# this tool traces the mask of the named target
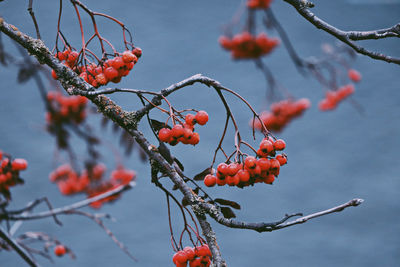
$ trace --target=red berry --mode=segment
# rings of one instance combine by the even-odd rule
[[[137,58],[131,51],[127,50],[129,51],[124,51],[122,55],[122,59],[124,62],[125,63],[129,63],[135,61],[137,61]]]
[[[226,182],[225,178],[221,179],[222,178],[217,178],[216,183],[218,186],[223,186],[227,183]]]
[[[240,179],[238,175],[231,176],[229,175],[227,176],[226,177],[226,183],[230,186],[238,185],[240,181]]]
[[[104,85],[108,83],[108,80],[104,74],[105,73],[101,73],[97,75],[96,76],[96,81],[97,81],[99,85]]]
[[[198,133],[197,132],[193,132],[192,136],[190,140],[190,144],[195,145],[199,143],[200,139],[200,137]]]
[[[278,160],[280,164],[280,166],[282,166],[286,164],[287,163],[287,159],[286,155],[277,155],[276,158]]]
[[[17,158],[13,160],[11,164],[12,166],[12,170],[18,171],[23,170],[25,170],[27,167],[27,161],[25,159],[19,158]]]
[[[132,52],[135,56],[136,55],[137,58],[140,58],[142,54],[142,50],[140,48],[136,47],[132,50]]]
[[[118,77],[118,71],[112,67],[107,67],[104,71],[104,73],[107,79],[112,80],[117,77]]]
[[[56,52],[58,53],[54,56],[57,58],[61,61],[65,60],[65,58],[64,53],[60,51],[61,52]]]
[[[185,122],[188,124],[193,126],[195,123],[195,115],[191,114],[187,114],[185,117]]]
[[[240,168],[240,165],[234,162],[232,164],[231,162],[228,166],[228,170],[227,174],[231,176],[237,175],[236,174]]]
[[[124,62],[122,58],[120,57],[115,57],[111,64],[112,64],[112,67],[116,69],[117,70],[118,70],[123,67],[125,63]]]
[[[210,174],[208,174],[204,179],[204,184],[208,187],[212,187],[216,184],[217,180],[217,177]]]
[[[192,260],[196,257],[195,252],[195,250],[191,247],[186,247],[182,250],[186,253],[187,258],[189,261]]]
[[[174,125],[171,131],[171,134],[173,138],[178,139],[181,137],[183,137],[184,133],[184,129],[182,125],[178,124]]]
[[[228,165],[225,163],[220,163],[217,168],[218,173],[219,173],[223,176],[228,175]]]
[[[273,145],[274,149],[280,151],[284,149],[285,149],[286,145],[285,141],[281,139],[278,139],[278,141],[277,139]]]
[[[263,140],[260,144],[260,147],[261,151],[265,154],[267,154],[273,151],[274,150],[274,146],[273,143],[267,140]]]
[[[160,140],[160,141],[165,142],[169,142],[171,138],[171,130],[167,128],[164,128],[160,129],[158,136]]]
[[[257,161],[255,157],[251,156],[248,156],[245,160],[245,166],[250,169],[254,169],[256,166]]]
[[[187,256],[185,252],[183,251],[179,251],[175,253],[173,257],[173,261],[175,264],[182,263],[186,263],[187,261]]]
[[[280,164],[278,160],[276,159],[271,159],[270,162],[271,163],[270,168],[271,170],[278,169],[280,168]]]
[[[57,79],[58,78],[56,73],[54,69],[53,71],[52,69],[51,74],[54,79]]]
[[[238,171],[237,175],[239,178],[240,182],[248,182],[250,178],[250,175],[248,171],[246,170],[242,170],[242,169]]]
[[[261,171],[267,171],[269,170],[271,165],[269,160],[265,158],[261,158],[257,161],[257,165],[260,167]]]
[[[76,60],[78,59],[78,55],[79,55],[76,51],[72,51],[72,53],[71,51],[66,59],[67,62],[72,65],[75,64]]]
[[[54,249],[54,251],[55,255],[60,257],[64,255],[66,252],[66,248],[62,245],[57,245]]]
[[[275,178],[276,177],[272,174],[268,175],[265,179],[264,177],[264,183],[268,184],[272,184],[274,182]]]
[[[196,248],[196,255],[199,256],[207,256],[211,257],[211,252],[207,244],[205,244],[201,246]]]
[[[203,267],[202,262],[201,264],[201,259],[199,258],[197,258],[195,259],[191,261],[190,260],[189,266],[192,267]]]
[[[348,76],[352,81],[357,82],[361,81],[361,75],[357,70],[351,69],[348,72]]]
[[[209,118],[207,112],[203,111],[199,111],[195,116],[195,118],[198,124],[201,125],[205,125],[207,122]]]

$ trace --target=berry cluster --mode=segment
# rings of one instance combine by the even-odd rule
[[[252,34],[248,32],[244,32],[236,35],[231,39],[226,36],[221,36],[219,40],[220,45],[227,50],[231,50],[231,54],[234,59],[251,59],[258,58],[269,53],[280,43],[279,39],[275,38],[269,38],[265,33],[261,33],[256,36],[250,35]]]
[[[247,3],[247,7],[251,9],[264,9],[269,8],[270,4],[271,4],[272,0],[248,0]]]
[[[67,248],[65,246],[61,245],[56,245],[58,246],[55,246],[54,250],[54,254],[59,257],[63,256],[67,252]]]
[[[47,95],[47,99],[51,108],[46,114],[46,120],[49,124],[67,122],[73,122],[78,124],[82,122],[86,118],[86,114],[85,110],[87,102],[86,98],[82,96],[63,96],[60,92],[50,91]]]
[[[58,52],[55,56],[57,58],[61,61],[65,61],[64,64],[68,67],[75,71],[79,76],[94,87],[97,88],[100,86],[105,85],[110,81],[116,83],[120,82],[120,81],[123,76],[127,76],[143,53],[140,48],[135,48],[131,51],[127,50],[111,59],[107,59],[105,62],[101,62],[97,65],[93,63],[83,66],[77,66],[77,62],[79,55],[76,51],[66,50],[62,52]],[[57,79],[57,75],[53,69],[52,73],[53,79]]]
[[[23,180],[20,177],[19,172],[26,169],[28,164],[26,160],[21,158],[16,158],[12,160],[10,157],[6,156],[3,159],[3,153],[0,149],[0,193],[7,199],[11,199],[10,190],[9,192],[9,187],[14,186],[18,184],[22,184]]]
[[[132,170],[127,170],[122,166],[118,166],[117,169],[112,172],[110,179],[106,181],[102,181],[106,168],[103,164],[95,164],[92,168],[84,170],[80,175],[68,164],[60,166],[50,174],[50,180],[58,185],[60,192],[65,195],[71,195],[79,193],[85,193],[89,198],[106,192],[115,188],[121,185],[126,185],[136,177],[136,173]],[[91,202],[91,207],[96,208],[100,208],[103,203],[112,201],[117,199],[120,195],[114,195],[92,203]]]
[[[194,126],[196,123],[200,125],[205,125],[208,121],[209,117],[206,111],[199,111],[195,114],[187,114],[185,117],[185,123],[181,124],[175,124],[172,129],[168,128],[163,128],[159,130],[158,136],[160,141],[168,143],[173,146],[181,142],[184,144],[190,144],[195,145],[199,143],[200,137],[198,133],[194,131]]]
[[[335,109],[340,102],[349,96],[354,93],[354,87],[351,83],[347,85],[343,86],[336,91],[328,90],[324,99],[319,102],[319,109],[323,111],[331,110]]]
[[[348,77],[354,82],[360,82],[361,80],[361,75],[358,71],[353,69],[349,69],[348,72]]]
[[[285,142],[281,139],[275,140],[271,137],[265,137],[261,142],[257,151],[257,158],[252,156],[247,156],[244,161],[244,163],[234,162],[229,164],[223,163],[218,164],[216,176],[209,173],[204,179],[204,184],[210,188],[216,184],[220,186],[225,185],[243,187],[263,182],[267,184],[272,184],[277,176],[279,175],[280,167],[287,163],[287,158],[285,154],[276,155],[276,151],[282,151],[286,146]]]
[[[296,101],[290,99],[271,104],[270,111],[265,111],[260,114],[260,118],[268,129],[275,132],[279,132],[293,119],[297,117],[302,115],[304,111],[310,107],[310,102],[307,98],[303,98]],[[262,130],[261,122],[257,119],[250,121],[250,125],[256,129]]]
[[[173,261],[176,266],[179,267],[187,267],[188,262],[190,267],[206,267],[210,266],[211,262],[211,252],[208,246],[209,245],[204,244],[204,245],[197,247],[191,248],[193,247],[186,247],[182,250],[175,253],[173,257]]]

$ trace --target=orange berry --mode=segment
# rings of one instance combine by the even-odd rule
[[[112,64],[112,67],[116,69],[117,70],[118,70],[124,66],[124,62],[122,58],[120,57],[115,57],[111,64]]]
[[[268,154],[274,150],[274,146],[273,143],[267,140],[263,140],[260,144],[260,149],[264,154]]]
[[[97,75],[96,76],[96,81],[99,83],[97,84],[104,85],[108,83],[108,80],[104,74],[105,73],[101,73]]]
[[[187,258],[189,261],[192,260],[196,257],[195,250],[191,247],[186,247],[182,250],[186,253]]]
[[[207,122],[209,118],[208,114],[206,113],[208,112],[203,111],[199,111],[195,116],[195,118],[196,122],[200,125],[205,125]]]
[[[269,170],[271,165],[269,160],[265,158],[260,158],[259,160],[258,158],[257,165],[260,166],[261,171],[267,171]]]
[[[256,168],[256,164],[257,162],[256,158],[252,156],[248,156],[245,160],[245,163],[244,163],[247,168],[252,169]]]
[[[141,48],[137,47],[135,47],[132,51],[133,54],[138,58],[140,58],[142,54],[142,52]]]
[[[173,257],[173,261],[175,264],[184,263],[186,264],[187,260],[187,256],[185,252],[183,251],[179,251],[175,253]]]
[[[160,141],[165,142],[169,142],[171,138],[171,130],[167,128],[164,128],[160,129],[158,136],[160,140]]]
[[[287,159],[286,155],[277,155],[276,158],[278,160],[280,164],[280,166],[282,166],[286,164],[287,163]]]
[[[74,65],[76,61],[77,60],[79,55],[76,51],[71,51],[73,52],[70,52],[66,59],[66,60],[70,65]]]
[[[195,123],[195,115],[191,114],[187,114],[185,117],[185,122],[188,124],[193,126]]]
[[[360,82],[361,80],[361,75],[357,70],[351,69],[348,72],[348,76],[352,81],[356,82]]]
[[[208,187],[212,187],[216,184],[217,180],[217,177],[210,174],[208,174],[204,179],[204,184]]]
[[[12,168],[12,170],[18,171],[23,170],[25,170],[27,167],[27,161],[25,159],[19,158],[17,158],[13,160],[11,164]]]
[[[105,75],[107,79],[111,80],[115,79],[119,75],[117,70],[112,67],[107,67],[104,71],[104,75]]]
[[[66,252],[66,248],[62,245],[57,245],[54,249],[54,251],[55,255],[60,257],[64,255]]]
[[[192,136],[190,140],[190,144],[195,145],[199,143],[200,139],[200,137],[198,133],[197,132],[193,132]]]
[[[124,62],[125,63],[131,63],[129,62],[137,61],[137,58],[131,51],[127,50],[128,51],[124,51],[122,55],[122,59]]]
[[[231,162],[228,166],[228,170],[227,174],[231,176],[237,175],[236,174],[238,171],[240,167],[240,165],[234,162],[232,164]]]
[[[241,183],[242,182],[248,182],[250,179],[250,175],[248,171],[246,170],[242,170],[242,169],[238,171],[237,175],[239,178]]]
[[[226,184],[226,180],[225,179],[217,178],[216,183],[218,186],[224,186]]]
[[[173,138],[178,139],[181,137],[183,137],[184,133],[184,129],[182,125],[178,124],[174,125],[171,131],[171,134]]]
[[[53,71],[52,69],[51,74],[54,80],[55,79],[56,80],[58,78],[56,73],[54,69]]]
[[[281,139],[279,139],[275,141],[273,145],[274,149],[280,151],[285,149],[286,145],[285,141]]]
[[[217,168],[217,172],[223,176],[228,175],[228,165],[225,163],[220,163]]]
[[[264,183],[268,184],[272,184],[274,182],[275,178],[276,177],[272,174],[268,175],[265,179],[264,177],[264,181],[263,179]]]

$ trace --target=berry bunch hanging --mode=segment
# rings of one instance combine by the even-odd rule
[[[87,102],[87,98],[80,96],[63,96],[60,92],[50,91],[47,95],[47,99],[50,106],[49,110],[46,114],[46,120],[49,125],[53,124],[64,123],[74,123],[79,124],[84,121],[86,117],[86,113],[85,111]]]
[[[4,196],[7,200],[11,200],[11,194],[8,188],[19,184],[23,184],[24,182],[20,177],[20,171],[25,170],[28,165],[26,160],[21,158],[17,158],[13,159],[8,155],[7,155],[0,150],[0,194]]]
[[[256,157],[252,156],[247,156],[242,164],[241,162],[221,163],[218,165],[216,175],[209,174],[204,177],[204,184],[209,187],[216,185],[223,186],[223,185],[236,186],[241,188],[263,182],[267,184],[272,184],[277,176],[279,175],[280,167],[287,163],[287,158],[285,154],[276,155],[276,151],[282,151],[286,146],[285,142],[281,139],[275,140],[271,137],[265,137],[261,142],[257,151]]]
[[[244,32],[234,36],[232,39],[226,36],[221,36],[219,40],[220,45],[225,49],[231,51],[231,54],[234,59],[251,59],[258,58],[265,55],[269,54],[280,42],[278,38],[272,38],[268,37],[265,33],[261,33],[255,36],[248,32]]]
[[[186,247],[182,250],[179,251],[174,254],[173,258],[173,262],[176,266],[177,267],[187,267],[188,262],[190,267],[206,267],[210,266],[211,262],[211,256],[212,258],[211,252],[207,244],[204,244],[204,245],[196,247]]]
[[[176,124],[171,128],[165,127],[159,130],[158,136],[160,141],[168,143],[173,146],[179,143],[196,145],[200,142],[200,137],[198,133],[194,132],[194,128],[195,124],[204,125],[208,122],[209,117],[206,111],[199,111],[195,114],[188,113],[185,117],[185,123],[181,124]]]
[[[325,98],[319,102],[319,109],[322,111],[326,111],[335,109],[340,102],[354,93],[355,89],[353,85],[352,84],[348,84],[339,88],[337,91],[328,90],[326,93]]]
[[[105,164],[95,164],[92,168],[84,170],[80,175],[68,164],[65,164],[60,166],[50,174],[50,180],[58,185],[60,192],[65,195],[71,195],[81,193],[85,193],[89,198],[103,193],[113,189],[121,185],[125,185],[136,178],[136,173],[132,170],[125,169],[122,165],[118,166],[117,169],[112,172],[109,180],[104,181],[103,177],[106,170]],[[117,199],[120,195],[114,195],[92,203],[91,202],[91,207],[96,208],[100,208],[103,203],[112,201]]]
[[[141,48],[133,48],[133,50],[127,50],[122,53],[117,53],[114,58],[100,61],[98,64],[90,63],[92,64],[77,64],[79,56],[78,52],[68,49],[62,52],[56,53],[55,57],[64,62],[65,65],[77,73],[83,79],[97,89],[100,86],[105,85],[111,82],[117,83],[121,81],[121,78],[128,75],[142,54]],[[53,69],[52,73],[53,79],[57,79],[57,75]]]
[[[268,129],[275,132],[279,132],[293,119],[302,115],[306,109],[308,109],[311,105],[309,99],[303,98],[296,101],[289,99],[274,103],[270,107],[270,111],[265,111],[260,114],[260,118]],[[249,125],[255,128],[255,129],[262,130],[262,126],[260,120],[252,120]]]

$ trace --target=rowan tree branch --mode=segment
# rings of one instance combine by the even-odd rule
[[[20,32],[15,28],[0,19],[0,30],[20,44],[39,60],[40,64],[45,64],[52,68],[56,72],[58,79],[66,91],[70,94],[79,94],[86,95],[98,108],[99,112],[116,123],[131,135],[149,157],[151,164],[156,163],[159,167],[159,171],[170,178],[171,180],[184,196],[197,216],[204,234],[213,256],[213,266],[223,267],[227,265],[222,258],[217,244],[215,235],[206,219],[206,213],[219,223],[232,228],[250,229],[262,232],[276,230],[293,225],[303,223],[310,219],[325,215],[334,212],[340,211],[351,206],[358,206],[363,200],[356,199],[334,208],[299,218],[297,220],[286,222],[290,217],[297,216],[301,214],[286,215],[282,220],[272,223],[250,223],[224,218],[218,206],[207,203],[196,194],[192,190],[185,182],[181,174],[181,170],[174,164],[169,162],[160,152],[157,147],[149,142],[140,131],[137,130],[137,125],[141,118],[152,109],[155,105],[146,105],[142,109],[132,112],[127,112],[117,105],[110,99],[103,95],[91,95],[85,92],[95,92],[94,88],[78,77],[78,75],[54,58],[42,41],[32,38]],[[224,87],[217,81],[207,77],[197,74],[160,91],[152,100],[153,104],[160,105],[162,96],[166,96],[184,87],[198,82],[213,87],[217,90],[224,90],[232,93],[239,97],[236,93],[229,89]],[[40,215],[52,216],[55,210]],[[63,209],[56,212],[62,213]]]
[[[397,24],[389,28],[369,31],[344,31],[337,28],[326,22],[318,17],[307,8],[313,7],[313,3],[303,0],[283,0],[294,7],[300,15],[304,17],[308,21],[316,27],[332,35],[341,41],[348,45],[358,53],[368,56],[374,59],[379,60],[385,61],[389,63],[394,63],[400,65],[400,59],[377,52],[368,50],[361,46],[357,45],[354,41],[364,40],[379,39],[393,37],[400,37],[400,23]]]

